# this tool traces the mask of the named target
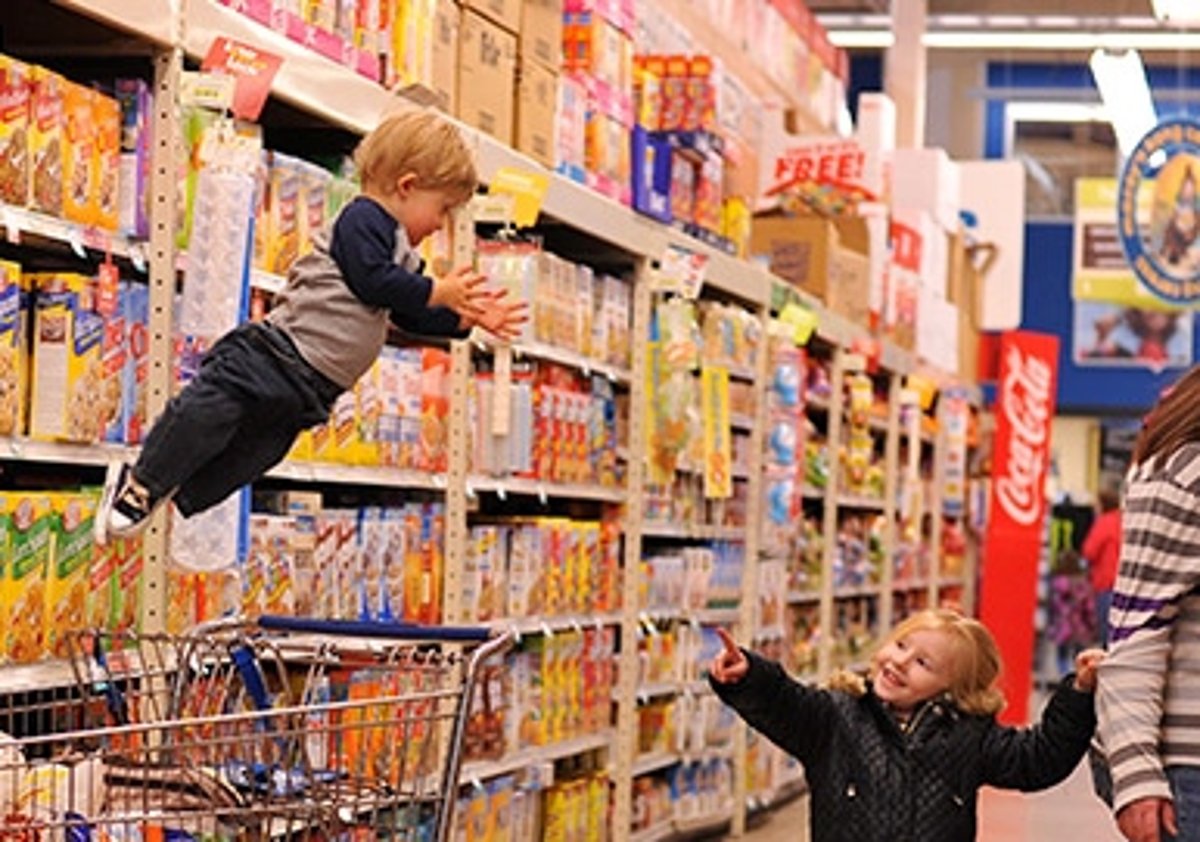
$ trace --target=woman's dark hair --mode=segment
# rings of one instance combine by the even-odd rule
[[[1195,366],[1184,375],[1163,395],[1147,417],[1134,449],[1133,460],[1134,465],[1141,465],[1156,456],[1170,454],[1187,444],[1200,441],[1200,366]]]

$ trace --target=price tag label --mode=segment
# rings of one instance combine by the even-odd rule
[[[549,184],[549,178],[544,174],[507,167],[499,169],[489,184],[489,194],[505,194],[513,196],[512,223],[518,227],[530,227],[537,223]]]
[[[797,346],[803,346],[807,344],[816,328],[818,320],[815,312],[794,302],[790,302],[783,308],[778,320],[791,328],[791,338]]]
[[[113,317],[117,312],[119,300],[119,270],[109,257],[98,269],[96,311],[106,317]]]

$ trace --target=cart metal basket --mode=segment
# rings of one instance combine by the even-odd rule
[[[262,617],[255,622],[226,621],[204,625],[183,636],[89,633],[74,635],[71,661],[78,687],[58,698],[0,708],[0,784],[0,842],[127,842],[220,842],[224,840],[403,840],[445,842],[451,827],[466,721],[482,664],[511,646],[510,637],[479,629]]]

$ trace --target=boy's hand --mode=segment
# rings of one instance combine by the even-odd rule
[[[529,305],[526,301],[508,300],[508,290],[498,290],[490,294],[490,300],[486,302],[478,316],[472,322],[488,331],[503,341],[513,341],[520,336],[521,328],[529,319]]]
[[[718,627],[716,631],[723,644],[723,649],[713,659],[709,671],[714,680],[722,684],[736,683],[745,677],[749,669],[749,661],[730,635],[725,629]]]
[[[1095,692],[1097,679],[1097,668],[1099,664],[1106,656],[1106,651],[1099,649],[1093,648],[1082,651],[1076,656],[1075,663],[1076,674],[1074,681],[1075,689],[1084,692]]]
[[[487,278],[470,267],[459,267],[440,279],[434,279],[428,303],[428,307],[446,307],[469,319],[478,319],[491,295],[484,287]]]

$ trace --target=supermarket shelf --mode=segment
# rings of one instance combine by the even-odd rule
[[[287,277],[257,269],[252,269],[250,273],[250,284],[252,288],[258,289],[273,295],[277,294],[282,290],[286,283]]]
[[[834,591],[834,599],[847,599],[868,596],[879,596],[881,593],[881,587],[878,583],[861,585],[837,587]]]
[[[115,233],[13,205],[0,203],[0,226],[9,240],[16,242],[29,236],[67,245],[82,257],[86,256],[85,248],[101,254],[110,253],[114,256],[129,259],[144,270],[147,258],[145,245]]]
[[[594,373],[603,376],[616,383],[628,384],[631,379],[631,372],[627,369],[594,360],[576,352],[539,342],[521,342],[510,345],[515,359],[523,356],[555,363],[581,371],[586,375]],[[493,353],[497,344],[485,336],[479,336],[477,332],[473,339],[478,348]]]
[[[680,754],[668,752],[657,752],[639,756],[634,762],[632,777],[636,778],[645,775],[665,769],[678,764],[681,760]]]
[[[662,842],[672,837],[675,833],[675,829],[673,820],[666,820],[650,827],[634,832],[629,835],[629,842]]]
[[[546,746],[526,749],[513,753],[506,757],[495,761],[474,761],[463,764],[459,776],[460,784],[484,780],[524,769],[537,764],[551,762],[605,748],[611,748],[615,740],[615,730],[607,729],[598,733],[567,740]]]
[[[892,588],[894,592],[923,591],[928,589],[930,582],[929,578],[916,578],[907,580],[893,581]]]
[[[735,480],[749,480],[751,475],[748,467],[741,465],[734,465],[731,470],[730,475]]]
[[[678,681],[660,681],[658,682],[649,682],[638,686],[637,695],[639,700],[645,702],[657,698],[680,695],[683,689],[683,684]]]
[[[735,623],[740,619],[740,609],[735,607],[727,608],[710,608],[700,609],[689,612],[688,617],[702,624],[711,625]]]
[[[802,498],[810,500],[824,500],[826,495],[826,490],[818,487],[807,484],[805,484],[802,489]]]
[[[172,26],[175,19],[172,9],[178,4],[170,0],[53,0],[59,5],[106,24],[154,42],[163,46],[170,46],[174,36]]]
[[[557,483],[517,478],[501,478],[472,475],[467,482],[469,492],[534,496],[544,499],[552,497],[559,498],[619,503],[625,501],[627,494],[623,488],[594,485]]]
[[[731,379],[751,383],[755,382],[756,378],[754,368],[744,365],[729,364],[724,366],[727,370]]]
[[[18,437],[16,438],[0,438],[0,461],[19,461],[90,466],[103,466],[113,460],[131,460],[136,453],[136,449],[124,445],[106,444],[89,444],[65,442],[50,442]]]
[[[769,810],[802,796],[808,792],[808,786],[803,776],[799,775],[794,779],[783,782],[777,786],[765,792],[751,795],[748,799],[749,810],[753,813]]]
[[[729,417],[731,427],[734,429],[748,431],[753,430],[755,422],[754,416],[740,413],[731,413]]]
[[[488,621],[484,624],[498,631],[513,631],[522,636],[545,635],[548,630],[551,634],[568,631],[579,631],[585,628],[593,628],[622,623],[622,616],[618,613],[603,614],[539,617],[512,618]]]
[[[287,461],[277,466],[267,473],[268,477],[295,481],[338,484],[352,484],[385,487],[431,490],[444,490],[446,486],[445,475],[387,467],[345,465],[333,463],[298,461]]]
[[[809,409],[822,412],[828,412],[831,404],[829,396],[809,393],[805,397],[805,406]]]
[[[687,837],[696,836],[707,836],[718,832],[732,821],[733,813],[733,808],[730,806],[721,811],[707,816],[693,817],[685,819],[676,819],[673,823],[676,833]]]
[[[745,540],[746,534],[744,527],[698,525],[691,526],[668,523],[645,523],[642,532],[643,538],[657,538],[691,540],[709,540],[737,542]]]
[[[947,577],[941,578],[938,582],[939,589],[959,587],[965,587],[965,580],[960,576],[958,577]]]
[[[818,591],[804,591],[796,590],[794,591],[789,591],[787,595],[787,602],[790,604],[801,604],[816,603],[820,601],[822,594]]]
[[[74,686],[77,680],[70,662],[66,660],[50,660],[32,664],[7,665],[0,669],[0,695],[12,693],[27,692]]]
[[[854,509],[876,511],[883,512],[886,508],[886,501],[881,498],[875,498],[862,496],[848,495],[843,495],[838,498],[838,507],[845,509]]]

